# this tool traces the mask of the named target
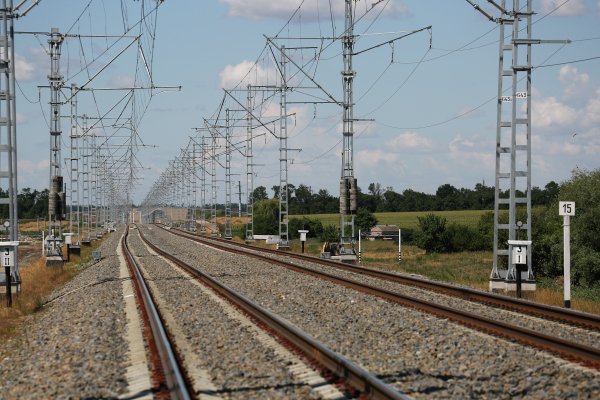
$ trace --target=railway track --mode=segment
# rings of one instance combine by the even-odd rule
[[[242,245],[232,244],[234,242],[209,239],[182,231],[160,228],[164,231],[220,250],[253,258],[323,279],[424,311],[437,316],[455,321],[469,327],[527,345],[555,353],[568,360],[579,363],[587,367],[600,370],[600,349],[556,337],[508,323],[499,321],[399,293],[299,265],[261,254],[263,249]],[[505,308],[512,308],[528,314],[538,315],[564,322],[598,329],[598,318],[587,314],[517,300],[496,295],[491,295],[492,301],[479,300],[480,303],[503,304]],[[269,250],[268,253],[305,260],[353,271],[390,280],[399,280],[402,284],[404,277],[365,268],[320,260],[314,258]],[[472,299],[468,296],[480,295],[479,299],[486,299],[488,294],[417,279],[419,284],[438,291],[445,287],[452,293],[468,293],[463,298]]]
[[[253,251],[258,251],[276,256],[288,257],[378,278],[406,285],[410,285],[432,291],[521,313],[564,323],[588,329],[600,331],[600,316],[568,309],[536,303],[519,299],[442,283],[370,268],[326,260],[302,254],[262,248],[223,239],[204,236],[174,228],[168,232],[184,237],[226,244]]]
[[[279,342],[315,361],[325,370],[325,374],[333,374],[343,379],[346,383],[351,385],[355,391],[374,399],[408,399],[369,373],[344,358],[282,319],[194,267],[173,255],[163,250],[145,238],[142,232],[138,230],[141,240],[156,253],[173,263],[200,281],[255,320],[267,331],[279,338]]]
[[[154,378],[159,382],[159,392],[166,388],[171,399],[176,400],[187,400],[195,398],[190,389],[190,384],[175,350],[172,342],[156,304],[147,286],[144,278],[129,249],[127,241],[129,233],[128,229],[122,239],[122,247],[130,272],[133,277],[134,289],[138,298],[142,304],[141,310],[143,322],[152,333],[148,336],[148,343],[155,362]],[[156,368],[157,363],[160,367]]]

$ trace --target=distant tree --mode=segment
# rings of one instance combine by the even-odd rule
[[[279,199],[266,199],[254,204],[254,210],[253,223],[254,233],[258,235],[275,235],[279,234],[279,223],[280,219],[279,208]]]
[[[370,232],[370,229],[376,225],[377,225],[378,221],[374,214],[364,208],[359,208],[356,216],[355,217],[355,227],[361,230],[361,233],[366,233]]]
[[[259,186],[253,190],[252,195],[253,202],[256,203],[260,201],[268,199],[268,195],[267,192],[266,187],[262,186]]]

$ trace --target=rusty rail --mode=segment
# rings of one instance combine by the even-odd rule
[[[596,330],[600,330],[600,316],[569,309],[537,303],[496,294],[418,278],[409,276],[396,274],[391,272],[342,263],[318,258],[301,254],[281,251],[272,249],[266,249],[217,238],[208,237],[175,229],[168,232],[185,237],[192,237],[210,241],[225,243],[243,248],[281,256],[285,256],[349,271],[399,283],[419,287],[423,289],[435,291],[448,295],[482,303],[517,312],[582,327]]]
[[[170,231],[174,234],[194,241],[201,242],[210,247],[253,258],[290,269],[299,272],[304,273],[374,295],[445,318],[458,322],[466,326],[492,334],[555,353],[571,361],[579,362],[584,366],[600,370],[600,349],[584,345],[548,335],[532,330],[498,321],[478,315],[402,294],[349,279],[333,275],[251,252],[238,248],[233,248],[214,241],[207,241]],[[227,244],[233,243],[227,240]],[[255,246],[251,249],[256,251]]]
[[[209,286],[250,315],[259,320],[282,337],[292,343],[310,357],[323,365],[331,371],[347,380],[354,388],[374,399],[385,400],[408,400],[408,398],[390,387],[377,378],[344,358],[284,320],[218,281],[182,260],[159,248],[144,237],[143,233],[138,230],[143,241],[160,255],[170,260]]]
[[[171,400],[188,400],[194,398],[193,392],[190,388],[189,380],[185,376],[180,361],[177,356],[154,301],[145,283],[143,276],[136,263],[127,245],[127,239],[129,232],[128,228],[122,239],[122,247],[129,268],[133,275],[134,286],[137,295],[143,305],[143,313],[145,322],[150,326],[153,342],[151,348],[155,347],[162,365],[162,370],[158,379],[165,381],[160,384],[165,384],[170,396]]]

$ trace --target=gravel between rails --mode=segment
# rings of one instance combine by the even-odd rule
[[[151,254],[142,242],[136,230],[131,230],[128,241],[129,247],[137,262],[142,268],[147,279],[153,281],[160,290],[160,296],[165,300],[168,310],[179,321],[179,327],[183,332],[197,357],[204,365],[200,367],[209,373],[212,383],[217,389],[213,394],[230,399],[312,399],[318,397],[311,394],[311,388],[293,376],[282,363],[281,357],[275,354],[273,350],[263,346],[247,328],[225,314],[222,308],[190,281],[182,278],[182,274],[166,262],[162,257]]]
[[[481,303],[435,292],[386,280],[316,263],[306,261],[295,258],[265,253],[259,251],[249,250],[258,254],[331,274],[337,276],[369,284],[405,295],[414,297],[475,314],[499,321],[515,325],[592,347],[600,347],[600,332],[580,328],[559,322],[528,315],[495,307]],[[235,249],[237,246],[219,243]]]
[[[125,339],[126,319],[119,270],[120,265],[116,253],[117,244],[124,232],[122,228],[106,237],[99,248],[104,256],[102,260],[89,266],[71,281],[50,295],[50,299],[58,299],[46,305],[47,309],[28,318],[24,324],[22,334],[3,343],[0,367],[0,398],[23,399],[59,398],[64,399],[93,398],[116,398],[125,391],[126,384],[125,380],[127,343]],[[107,281],[79,290],[75,289],[102,281]]]
[[[399,391],[420,398],[493,398],[596,399],[600,397],[600,382],[598,372],[565,361],[543,352],[469,329],[452,322],[323,280],[250,258],[219,251],[172,235],[155,227],[140,226],[144,234],[161,248],[195,266],[288,321],[356,364],[375,375]]]

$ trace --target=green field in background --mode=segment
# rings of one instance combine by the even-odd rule
[[[470,227],[476,227],[480,219],[481,215],[485,214],[489,210],[467,210],[463,211],[406,212],[386,213],[376,213],[374,214],[378,220],[380,225],[386,224],[391,225],[395,225],[401,228],[418,228],[418,217],[422,217],[431,213],[445,217],[448,223],[457,223],[462,225],[466,225]],[[312,215],[306,215],[308,218],[320,220],[324,225],[332,225],[339,226],[339,214],[316,214]],[[303,215],[293,215],[289,218],[301,218]]]

